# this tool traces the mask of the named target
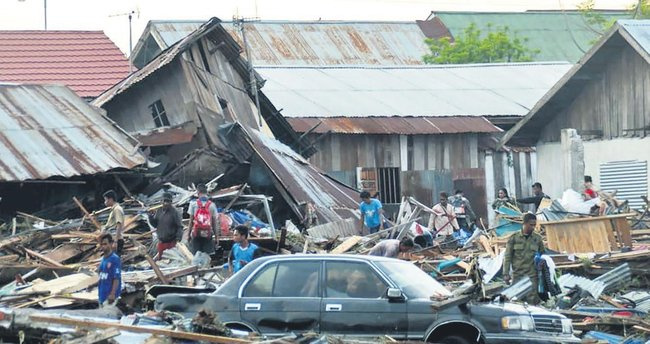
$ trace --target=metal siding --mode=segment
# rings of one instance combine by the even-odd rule
[[[645,204],[640,197],[648,194],[647,180],[648,176],[647,169],[647,161],[616,161],[614,162],[604,163],[600,165],[600,191],[611,192],[617,191],[616,198],[620,200],[627,200],[631,208],[637,210],[641,210]]]
[[[66,177],[103,172],[117,168],[131,168],[144,163],[145,159],[135,150],[136,141],[117,128],[102,115],[101,111],[89,105],[70,90],[62,86],[12,85],[0,85],[0,157],[0,181],[20,181],[34,179],[44,179],[54,176]]]
[[[384,66],[380,67],[366,66],[296,66],[290,67],[256,66],[256,70],[267,80],[263,89],[264,94],[282,110],[285,117],[375,117],[398,116],[407,117],[430,116],[524,116],[535,104],[572,66],[567,63],[513,63],[507,64],[401,66]]]

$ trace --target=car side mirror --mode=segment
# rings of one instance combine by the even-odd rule
[[[391,300],[399,300],[404,299],[404,296],[401,290],[397,288],[388,288],[386,294],[388,299]]]

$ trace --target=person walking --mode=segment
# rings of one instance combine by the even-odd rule
[[[454,231],[460,229],[454,213],[453,207],[448,202],[448,194],[445,192],[441,192],[439,203],[433,206],[432,210],[433,212],[430,217],[428,228],[432,229],[435,235],[436,236],[451,235]]]
[[[121,293],[121,261],[119,256],[113,252],[113,239],[111,234],[105,233],[100,238],[100,247],[103,254],[101,260],[99,267],[98,298],[100,308],[111,305],[115,305]]]
[[[521,230],[510,237],[507,243],[505,256],[503,266],[503,278],[506,283],[512,282],[515,283],[528,275],[533,285],[532,291],[527,297],[527,301],[531,304],[538,304],[540,300],[537,293],[538,287],[538,275],[535,263],[535,256],[544,254],[545,250],[542,236],[534,231],[536,224],[536,215],[531,213],[526,213],[523,217],[523,225]]]
[[[363,233],[364,223],[367,228],[370,234],[375,233],[384,229],[384,224],[383,207],[380,201],[374,198],[370,198],[370,193],[366,191],[360,192],[360,197],[362,201],[359,206],[361,214],[360,222],[361,232]]]
[[[106,223],[102,229],[102,234],[111,233],[115,233],[117,241],[117,254],[121,256],[124,245],[123,235],[124,223],[124,210],[117,201],[117,196],[114,190],[108,190],[103,195],[105,206],[110,208],[110,212]]]
[[[188,229],[190,240],[190,251],[194,254],[199,251],[209,254],[215,253],[215,243],[218,244],[217,231],[217,220],[218,212],[215,204],[210,201],[207,192],[207,187],[203,184],[199,184],[197,187],[198,198],[194,201],[190,203],[188,211],[190,217]]]
[[[183,227],[180,214],[177,211],[172,204],[172,194],[166,191],[163,195],[163,200],[162,207],[156,211],[153,215],[149,214],[149,220],[151,224],[156,230],[158,239],[156,260],[160,260],[165,250],[173,248],[176,246],[177,242],[181,240],[183,233]]]

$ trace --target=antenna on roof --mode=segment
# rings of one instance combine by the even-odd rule
[[[258,85],[253,66],[253,62],[251,58],[250,50],[247,43],[246,37],[245,24],[251,22],[256,22],[261,20],[257,17],[249,18],[240,17],[236,14],[233,18],[233,25],[240,30],[242,37],[243,48],[248,62],[248,66],[250,79],[250,86],[251,92],[255,100],[256,105],[258,113],[260,127],[262,127],[262,117],[258,93]]]
[[[47,30],[47,0],[43,0],[44,16],[44,30]],[[18,2],[25,2],[25,0],[18,0]]]
[[[139,20],[140,15],[140,11],[139,6],[136,6],[136,9],[129,12],[114,14],[109,15],[109,17],[121,17],[126,16],[128,17],[129,25],[129,64],[130,72],[134,71],[133,70],[132,57],[132,21],[133,15],[136,15]]]

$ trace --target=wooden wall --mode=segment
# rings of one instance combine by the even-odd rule
[[[650,125],[650,66],[635,50],[626,44],[619,54],[613,56],[600,76],[590,81],[576,98],[571,105],[563,109],[543,130],[540,138],[540,142],[559,142],[561,128],[574,128],[581,132],[597,130],[602,130],[602,139],[608,139],[620,137],[635,137],[643,136],[643,131],[625,132],[624,129],[642,128]],[[588,136],[583,135],[583,139],[588,139]]]
[[[149,105],[160,99],[165,109],[171,126],[179,125],[193,120],[201,128],[201,122],[216,134],[217,126],[226,120],[231,121],[236,118],[242,124],[258,128],[255,106],[246,92],[246,81],[242,79],[219,49],[215,49],[215,44],[206,38],[198,41],[187,51],[159,70],[154,72],[144,80],[126,90],[103,106],[110,117],[128,132],[145,132],[155,128],[155,126]],[[199,43],[204,47],[210,72],[203,62],[199,49]],[[228,110],[224,111],[218,98],[226,100]],[[203,116],[199,122],[199,115]]]
[[[469,134],[429,135],[411,135],[406,137],[406,150],[401,149],[400,142],[400,135],[330,134],[317,143],[317,153],[310,158],[311,162],[322,169],[328,171],[353,171],[358,167],[401,167],[401,151],[407,151],[407,163],[406,170],[414,171],[423,170],[442,170],[484,167],[478,145],[479,134],[467,133]]]

